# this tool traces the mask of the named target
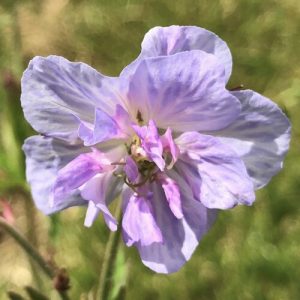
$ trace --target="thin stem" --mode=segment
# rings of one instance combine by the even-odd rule
[[[106,248],[100,276],[99,286],[96,295],[96,300],[107,300],[109,295],[110,288],[112,283],[112,277],[118,248],[120,235],[121,231],[121,202],[120,200],[116,209],[116,214],[118,221],[118,228],[116,232],[110,232],[109,239]]]
[[[13,237],[16,241],[25,251],[33,260],[37,262],[37,263],[48,277],[52,279],[55,275],[55,273],[43,258],[38,252],[26,239],[18,230],[11,225],[6,222],[4,218],[0,217],[0,227],[2,227],[9,235]]]
[[[67,293],[65,292],[59,292],[59,294],[62,300],[68,300],[71,298],[69,298]]]
[[[6,220],[2,217],[0,217],[0,227],[6,231],[9,235],[15,239],[15,240],[23,249],[40,267],[49,278],[52,279],[56,276],[56,270],[53,269],[44,259],[37,250],[37,249],[33,247],[27,239],[13,226],[6,222]],[[59,294],[62,300],[69,300],[69,298],[66,292],[58,291]]]

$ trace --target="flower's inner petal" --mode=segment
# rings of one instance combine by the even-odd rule
[[[85,226],[90,227],[100,212],[103,214],[106,223],[110,230],[115,231],[117,228],[117,222],[110,212],[107,206],[110,202],[114,200],[115,196],[115,192],[118,188],[116,180],[111,171],[102,174],[98,174],[88,181],[82,186],[80,188],[81,196],[88,201],[88,208],[85,221]]]
[[[78,135],[84,142],[84,146],[90,146],[99,143],[114,139],[125,139],[129,137],[126,131],[129,132],[129,115],[118,105],[116,109],[116,113],[114,117],[112,117],[100,109],[96,107],[95,114],[95,120],[93,124],[87,122],[81,121],[78,131]]]
[[[125,135],[130,136],[135,133],[134,132],[131,125],[132,123],[132,121],[129,114],[128,113],[122,106],[118,104],[116,107],[114,118],[116,122],[118,124],[119,130]]]
[[[167,168],[170,169],[173,167],[177,160],[180,154],[179,148],[178,147],[174,141],[173,137],[172,136],[172,130],[169,128],[168,127],[164,135],[161,136],[162,145],[163,145],[164,152],[169,152],[171,155],[171,161],[167,164]]]
[[[198,199],[208,208],[228,209],[233,207],[238,204],[251,205],[255,199],[254,188],[251,179],[247,173],[246,168],[243,162],[230,147],[224,144],[218,139],[214,137],[200,134],[196,132],[186,132],[177,138],[176,141],[180,148],[182,154],[180,160],[176,166],[177,171],[181,176],[181,165],[184,165],[182,177],[184,178],[187,174],[194,174],[197,169],[198,184],[201,184],[199,191],[201,194],[194,198]],[[194,194],[197,190],[192,185],[191,188]],[[185,180],[195,185],[195,181]]]
[[[132,125],[135,131],[139,138],[140,138],[142,147],[151,160],[154,161],[160,170],[163,171],[165,167],[165,162],[162,156],[163,152],[163,146],[156,125],[153,120],[150,120],[148,126],[143,126],[141,127],[136,125]]]
[[[100,212],[100,209],[98,208],[97,207],[93,201],[89,201],[85,219],[84,224],[87,227],[91,227],[94,222],[98,216]]]
[[[94,149],[93,152],[82,154],[77,157],[69,163],[64,167],[58,171],[57,177],[53,187],[53,202],[60,201],[72,193],[73,191],[81,186],[98,173],[105,172],[114,168],[111,166],[109,161],[106,159],[105,155]]]
[[[179,219],[183,217],[183,213],[182,210],[180,192],[179,187],[175,180],[172,179],[165,174],[164,173],[160,173],[157,177],[159,182],[160,182],[164,191],[164,193],[169,204],[169,206],[175,217]]]
[[[98,203],[97,206],[101,211],[103,213],[104,219],[107,225],[111,231],[116,231],[117,229],[117,224],[118,224],[116,220],[112,215],[108,209],[107,206],[101,203]]]
[[[122,228],[125,233],[124,237],[127,246],[130,246],[136,243],[140,243],[142,246],[146,246],[150,245],[154,243],[159,243],[163,242],[163,241],[160,229],[157,225],[153,212],[151,201],[151,196],[149,195],[144,196],[144,197],[133,194],[125,193],[124,197],[125,205],[123,218],[122,223]]]
[[[131,156],[127,156],[126,159],[126,164],[124,168],[125,173],[127,177],[131,183],[135,183],[139,176],[139,172],[138,167],[136,163]]]
[[[88,207],[84,224],[87,227],[91,227],[94,222],[100,213],[102,212],[106,223],[110,230],[112,231],[116,231],[117,229],[117,223],[116,219],[112,216],[108,209],[106,205],[100,203],[96,204],[92,201],[88,201]]]

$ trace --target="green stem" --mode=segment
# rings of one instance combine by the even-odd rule
[[[62,300],[68,300],[71,298],[69,298],[67,293],[65,292],[59,292],[59,294]]]
[[[56,276],[56,271],[50,266],[49,265],[40,254],[15,227],[6,222],[6,220],[2,217],[0,217],[0,227],[6,231],[9,235],[15,239],[15,240],[23,249],[40,267],[49,278],[52,279]],[[68,295],[64,292],[58,291],[59,294],[62,300],[69,300]]]
[[[119,242],[121,231],[121,202],[120,200],[116,209],[116,214],[118,222],[118,228],[116,232],[110,232],[109,239],[106,248],[100,276],[99,286],[96,295],[96,300],[107,300],[109,295],[109,291],[111,290],[112,278]]]
[[[16,228],[6,222],[4,218],[0,217],[0,227],[2,227],[9,235],[13,237],[16,241],[23,249],[33,260],[37,262],[37,263],[48,277],[51,278],[55,277],[55,273],[48,265],[43,258],[37,251]]]

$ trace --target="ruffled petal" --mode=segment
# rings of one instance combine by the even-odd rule
[[[126,245],[130,246],[136,243],[146,246],[150,245],[154,243],[161,243],[162,241],[161,231],[157,225],[153,212],[153,208],[151,203],[152,199],[152,195],[140,196],[135,194],[131,191],[126,190],[123,194],[123,200],[124,204],[123,207],[124,212],[123,216],[122,225]]]
[[[194,26],[178,26],[174,25],[167,27],[154,27],[146,34],[142,43],[142,49],[140,57],[150,57],[170,55],[180,52],[194,50],[200,50],[215,55],[219,61],[219,63],[223,65],[225,69],[225,78],[227,82],[231,74],[232,68],[232,58],[231,53],[226,43],[214,33],[202,28]]]
[[[156,163],[156,164],[161,171],[163,171],[165,167],[165,162],[162,156],[163,152],[163,147],[162,142],[159,135],[158,130],[154,121],[150,120],[148,126],[143,126],[141,127],[136,125],[132,125],[133,128],[141,140],[142,147],[143,149],[151,160]]]
[[[176,169],[180,175],[182,167],[182,177],[191,184],[191,190],[195,193],[198,189],[193,185],[197,184],[196,178],[198,178],[199,192],[201,193],[195,198],[200,200],[202,204],[208,208],[225,209],[231,208],[238,204],[251,205],[255,199],[253,183],[247,173],[245,165],[241,159],[228,145],[224,144],[217,138],[210,136],[200,134],[196,132],[187,132],[177,138],[176,142],[180,149],[181,153],[180,158],[176,164]],[[194,173],[193,180],[185,178]]]
[[[22,91],[21,100],[25,116],[34,129],[43,134],[71,141],[77,140],[77,130],[81,120],[87,122],[93,122],[95,107],[99,107],[106,113],[112,115],[115,110],[115,106],[120,102],[117,94],[118,78],[105,77],[92,68],[83,63],[73,63],[61,57],[55,56],[44,57],[36,57],[31,61],[22,78]]]
[[[224,130],[211,133],[220,137],[221,140],[235,151],[243,160],[246,166],[248,173],[252,180],[256,189],[260,188],[266,185],[274,175],[278,173],[282,167],[284,158],[289,148],[291,124],[280,108],[276,104],[265,97],[251,90],[232,92],[240,101],[242,105],[242,111],[237,120]]]
[[[170,169],[171,169],[176,162],[180,154],[179,148],[177,146],[172,136],[172,130],[169,128],[167,128],[166,132],[161,137],[161,139],[165,155],[171,154],[171,158],[168,162],[167,160],[167,168]],[[169,156],[164,159],[168,160]]]
[[[159,183],[161,184],[164,191],[165,197],[169,204],[169,206],[175,217],[179,219],[183,217],[182,209],[180,192],[179,187],[175,180],[172,179],[165,174],[164,173],[160,173],[155,177],[157,178]]]
[[[58,171],[56,180],[53,187],[53,205],[57,205],[58,201],[62,201],[76,189],[80,187],[97,174],[109,171],[115,168],[115,167],[111,165],[109,161],[104,154],[93,148],[93,151],[89,153],[81,154]]]
[[[224,69],[215,56],[199,50],[178,53],[170,56],[164,56],[139,60],[138,65],[130,78],[127,78],[128,86],[125,79],[121,73],[121,78],[123,93],[127,95],[127,108],[132,117],[139,121],[146,123],[151,119],[155,121],[159,128],[170,128],[179,132],[191,130],[215,130],[223,128],[227,126],[237,118],[240,112],[241,106],[240,102],[229,92],[225,88],[225,84],[223,79]]]
[[[131,156],[127,156],[126,159],[126,163],[124,167],[124,171],[125,171],[127,177],[131,183],[135,183],[139,176],[139,172],[138,167],[136,163],[132,158]]]
[[[98,174],[91,179],[80,188],[82,197],[89,202],[86,216],[85,221],[85,226],[90,227],[93,223],[99,214],[99,212],[103,214],[105,221],[110,230],[115,231],[117,228],[117,222],[108,209],[107,205],[113,201],[121,191],[121,187],[120,183],[117,178],[113,176],[112,172],[108,172],[104,174]]]
[[[85,146],[91,146],[101,142],[103,142],[114,139],[124,139],[128,138],[127,132],[123,132],[119,125],[117,120],[106,113],[100,109],[97,108],[95,111],[95,116],[94,125],[88,122],[80,121],[80,125],[78,131],[78,135],[83,141]],[[121,118],[120,122],[124,121]]]
[[[154,243],[148,246],[144,246],[140,244],[137,245],[142,260],[145,265],[154,271],[160,273],[172,273],[178,271],[190,258],[202,237],[209,230],[215,219],[216,215],[216,211],[205,208],[200,202],[194,200],[192,196],[186,193],[182,194],[182,208],[184,217],[178,220],[171,211],[165,198],[163,190],[159,184],[154,183],[152,187],[153,194],[153,206],[157,224],[161,231],[162,235],[163,243]],[[180,178],[176,178],[176,179],[181,189]]]
[[[58,170],[62,168],[79,155],[85,152],[89,151],[89,149],[84,147],[80,144],[76,145],[70,145],[60,140],[55,139],[48,137],[34,136],[27,139],[24,144],[23,147],[26,157],[26,176],[31,188],[33,199],[38,209],[39,209],[46,214],[50,214],[72,206],[87,204],[80,195],[80,191],[76,189],[72,193],[72,194],[65,198],[63,202],[59,202],[53,206],[49,206],[52,199],[52,188],[57,176]]]

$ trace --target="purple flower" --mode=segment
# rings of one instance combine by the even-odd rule
[[[31,184],[33,197],[37,207],[45,213],[50,214],[72,206],[87,205],[85,225],[90,227],[99,214],[103,216],[109,228],[116,231],[117,223],[108,207],[118,194],[122,194],[123,208],[122,230],[125,243],[137,247],[144,264],[156,272],[169,273],[177,271],[191,256],[203,235],[207,232],[215,219],[218,209],[228,209],[240,204],[251,205],[255,198],[254,190],[263,187],[281,169],[283,159],[289,147],[290,133],[290,123],[277,105],[261,95],[251,90],[230,91],[225,88],[232,70],[231,54],[225,42],[213,33],[198,27],[154,27],[145,35],[140,56],[122,71],[119,77],[106,77],[84,63],[73,63],[58,56],[35,57],[30,63],[22,78],[22,103],[26,119],[41,136],[34,136],[27,139],[24,146],[27,166],[27,180]]]

